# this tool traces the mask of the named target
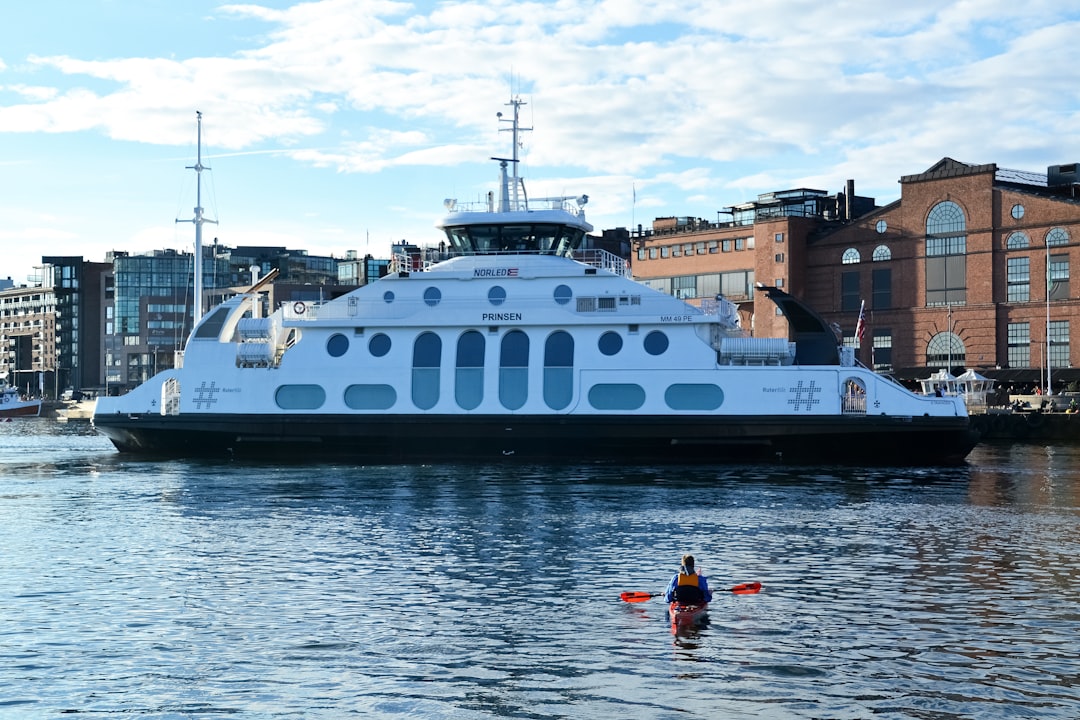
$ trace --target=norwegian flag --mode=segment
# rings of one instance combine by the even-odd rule
[[[861,301],[861,302],[859,315],[855,332],[856,339],[861,343],[864,337],[865,331],[865,300]]]

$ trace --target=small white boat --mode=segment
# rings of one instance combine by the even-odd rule
[[[449,245],[446,257],[429,265],[416,258],[402,258],[390,275],[326,303],[291,302],[260,318],[257,291],[235,296],[200,318],[187,341],[181,367],[164,371],[122,397],[99,397],[92,422],[120,451],[174,456],[217,455],[279,456],[314,461],[343,456],[362,462],[535,460],[560,462],[598,459],[619,462],[748,461],[881,464],[945,464],[962,462],[977,440],[961,397],[923,397],[862,366],[816,313],[777,288],[758,288],[787,316],[793,338],[750,338],[738,325],[735,305],[720,297],[697,307],[633,281],[622,258],[583,246],[592,227],[583,216],[587,197],[528,198],[517,175],[518,100],[513,100],[513,159],[500,159],[500,188],[476,208],[446,200],[448,213],[440,223]]]
[[[41,398],[24,398],[17,389],[9,385],[6,380],[0,379],[0,418],[27,417],[36,417],[40,415],[42,404]]]

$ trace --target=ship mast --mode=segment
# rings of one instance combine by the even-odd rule
[[[513,107],[513,116],[512,120],[503,119],[501,111],[498,115],[500,122],[512,123],[511,128],[500,128],[500,132],[512,132],[512,157],[510,161],[512,165],[512,182],[508,200],[512,203],[511,209],[515,211],[521,209],[519,205],[519,190],[521,186],[518,170],[519,133],[534,130],[530,127],[520,127],[519,114],[520,107],[526,103],[518,97],[514,97],[506,104]],[[504,198],[506,197],[506,188],[505,173],[502,179]],[[505,168],[505,160],[494,158],[503,162]]]
[[[202,116],[201,111],[197,111],[197,160],[195,165],[185,168],[195,170],[197,175],[197,196],[193,219],[189,220],[176,219],[176,222],[192,222],[195,226],[194,275],[194,298],[193,325],[198,323],[203,314],[202,306],[203,276],[202,225],[207,222],[217,225],[217,221],[204,218],[201,203],[201,174],[204,169],[209,170],[210,168],[203,165],[201,161],[201,124]]]

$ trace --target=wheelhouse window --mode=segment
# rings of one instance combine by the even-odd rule
[[[451,245],[458,252],[464,254],[529,253],[568,255],[581,246],[585,234],[583,229],[559,224],[532,224],[510,225],[501,224],[479,225],[471,225],[447,227],[446,232]]]

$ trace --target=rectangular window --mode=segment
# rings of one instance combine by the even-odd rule
[[[1007,259],[1007,302],[1028,302],[1030,298],[1030,270],[1028,257],[1015,257]]]
[[[1008,348],[1007,352],[1008,368],[1026,368],[1031,366],[1030,359],[1030,324],[1026,321],[1016,323],[1009,323],[1007,327],[1007,338]]]
[[[708,250],[710,254],[716,254],[719,250],[719,243],[716,241],[709,241]]]
[[[891,270],[890,268],[872,270],[872,298],[871,307],[874,309],[887,309],[892,307],[891,296]]]
[[[672,294],[677,297],[683,299],[697,298],[697,276],[672,277]]]
[[[661,249],[661,258],[668,258],[670,255],[670,246],[662,246]]]
[[[966,304],[966,256],[962,255],[954,256],[930,257],[926,258],[926,302],[928,307]]]
[[[779,263],[783,263],[784,261],[784,254],[782,253],[777,253],[774,258],[775,262]]]
[[[891,329],[875,329],[873,333],[872,344],[872,359],[873,369],[877,371],[887,371],[892,370],[892,338]]]
[[[1070,356],[1069,321],[1051,321],[1049,325],[1050,350],[1049,355],[1052,368],[1071,367]]]
[[[860,307],[859,271],[850,271],[841,273],[841,311],[849,312],[854,311],[858,311]]]
[[[780,243],[784,242],[784,234],[782,233],[777,233],[774,235],[774,239],[776,243]]]
[[[732,240],[723,240],[722,243],[722,251],[726,253],[732,251]]]
[[[650,260],[655,259],[657,259],[658,251],[656,247],[651,247],[653,248],[649,248],[649,258]]]
[[[742,238],[737,238],[735,241],[735,250],[740,251],[744,250],[746,246],[746,240]],[[748,247],[753,248],[753,243],[750,238]]]
[[[1051,255],[1049,266],[1049,296],[1051,300],[1061,300],[1069,298],[1069,260],[1068,255]]]

